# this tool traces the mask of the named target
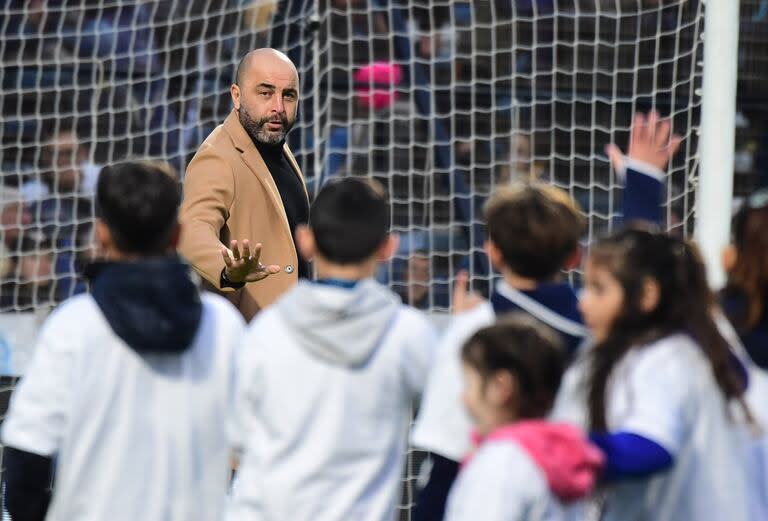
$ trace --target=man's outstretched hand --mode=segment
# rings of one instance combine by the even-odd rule
[[[264,265],[259,262],[262,248],[262,244],[258,243],[254,246],[252,252],[248,239],[242,241],[242,252],[237,240],[232,240],[230,244],[230,249],[222,245],[221,251],[225,264],[225,270],[226,278],[231,282],[235,283],[254,282],[262,280],[270,275],[279,273],[281,269],[279,265]]]
[[[676,134],[671,134],[671,122],[668,118],[662,120],[657,111],[652,111],[647,115],[640,113],[635,114],[633,122],[627,158],[649,164],[663,171],[666,170],[667,165],[678,149],[682,141],[682,137]],[[623,172],[625,167],[625,157],[620,148],[614,144],[606,145],[606,152],[616,172]]]

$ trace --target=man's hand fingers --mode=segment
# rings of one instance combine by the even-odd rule
[[[248,260],[251,258],[251,254],[249,241],[246,239],[242,241],[242,253],[243,259]]]
[[[262,245],[261,243],[257,243],[253,248],[251,255],[253,263],[257,263],[258,265],[262,250]]]
[[[230,252],[229,251],[226,247],[222,245],[221,250],[222,256],[224,260],[225,264],[227,268],[232,268],[233,264],[232,259],[230,256]]]
[[[254,282],[262,280],[270,275],[278,274],[281,270],[281,267],[278,265],[259,265],[246,276],[246,281],[250,282]]]
[[[240,259],[240,253],[237,240],[232,240],[230,243],[230,248],[232,252],[233,257],[236,261]]]

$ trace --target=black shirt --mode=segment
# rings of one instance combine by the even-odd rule
[[[297,226],[309,222],[309,204],[302,182],[283,152],[283,143],[271,145],[256,142],[255,144],[265,163],[276,185],[282,200],[293,239],[295,245],[295,230]],[[309,263],[301,256],[297,247],[298,263],[297,269],[299,278],[308,278],[310,274]],[[270,248],[265,243],[264,248]]]

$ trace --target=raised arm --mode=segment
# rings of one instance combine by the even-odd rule
[[[678,149],[682,140],[681,136],[671,133],[671,122],[667,119],[662,119],[655,110],[646,115],[641,113],[635,113],[628,150],[626,156],[617,145],[611,144],[606,147],[606,151],[617,174],[622,177],[625,184],[622,213],[624,222],[639,220],[661,225],[663,218],[662,206],[664,202],[665,184],[665,171],[669,162]]]
[[[180,214],[182,233],[179,251],[204,278],[221,291],[233,291],[242,287],[244,283],[257,281],[280,271],[279,266],[265,266],[259,263],[261,244],[256,244],[252,251],[248,238],[230,241],[229,248],[221,242],[221,230],[225,227],[235,195],[235,184],[233,172],[226,160],[213,151],[208,151],[195,158],[188,168],[184,182],[184,197]]]

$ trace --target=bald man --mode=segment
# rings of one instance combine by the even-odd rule
[[[207,137],[188,166],[184,181],[184,198],[181,210],[182,235],[179,251],[205,280],[208,287],[223,294],[233,302],[247,320],[274,301],[300,278],[309,276],[309,264],[297,253],[293,238],[296,227],[307,222],[309,210],[307,191],[301,171],[284,139],[295,122],[299,97],[298,73],[293,63],[282,53],[273,49],[259,49],[249,52],[241,61],[230,91],[234,107],[226,120]]]

